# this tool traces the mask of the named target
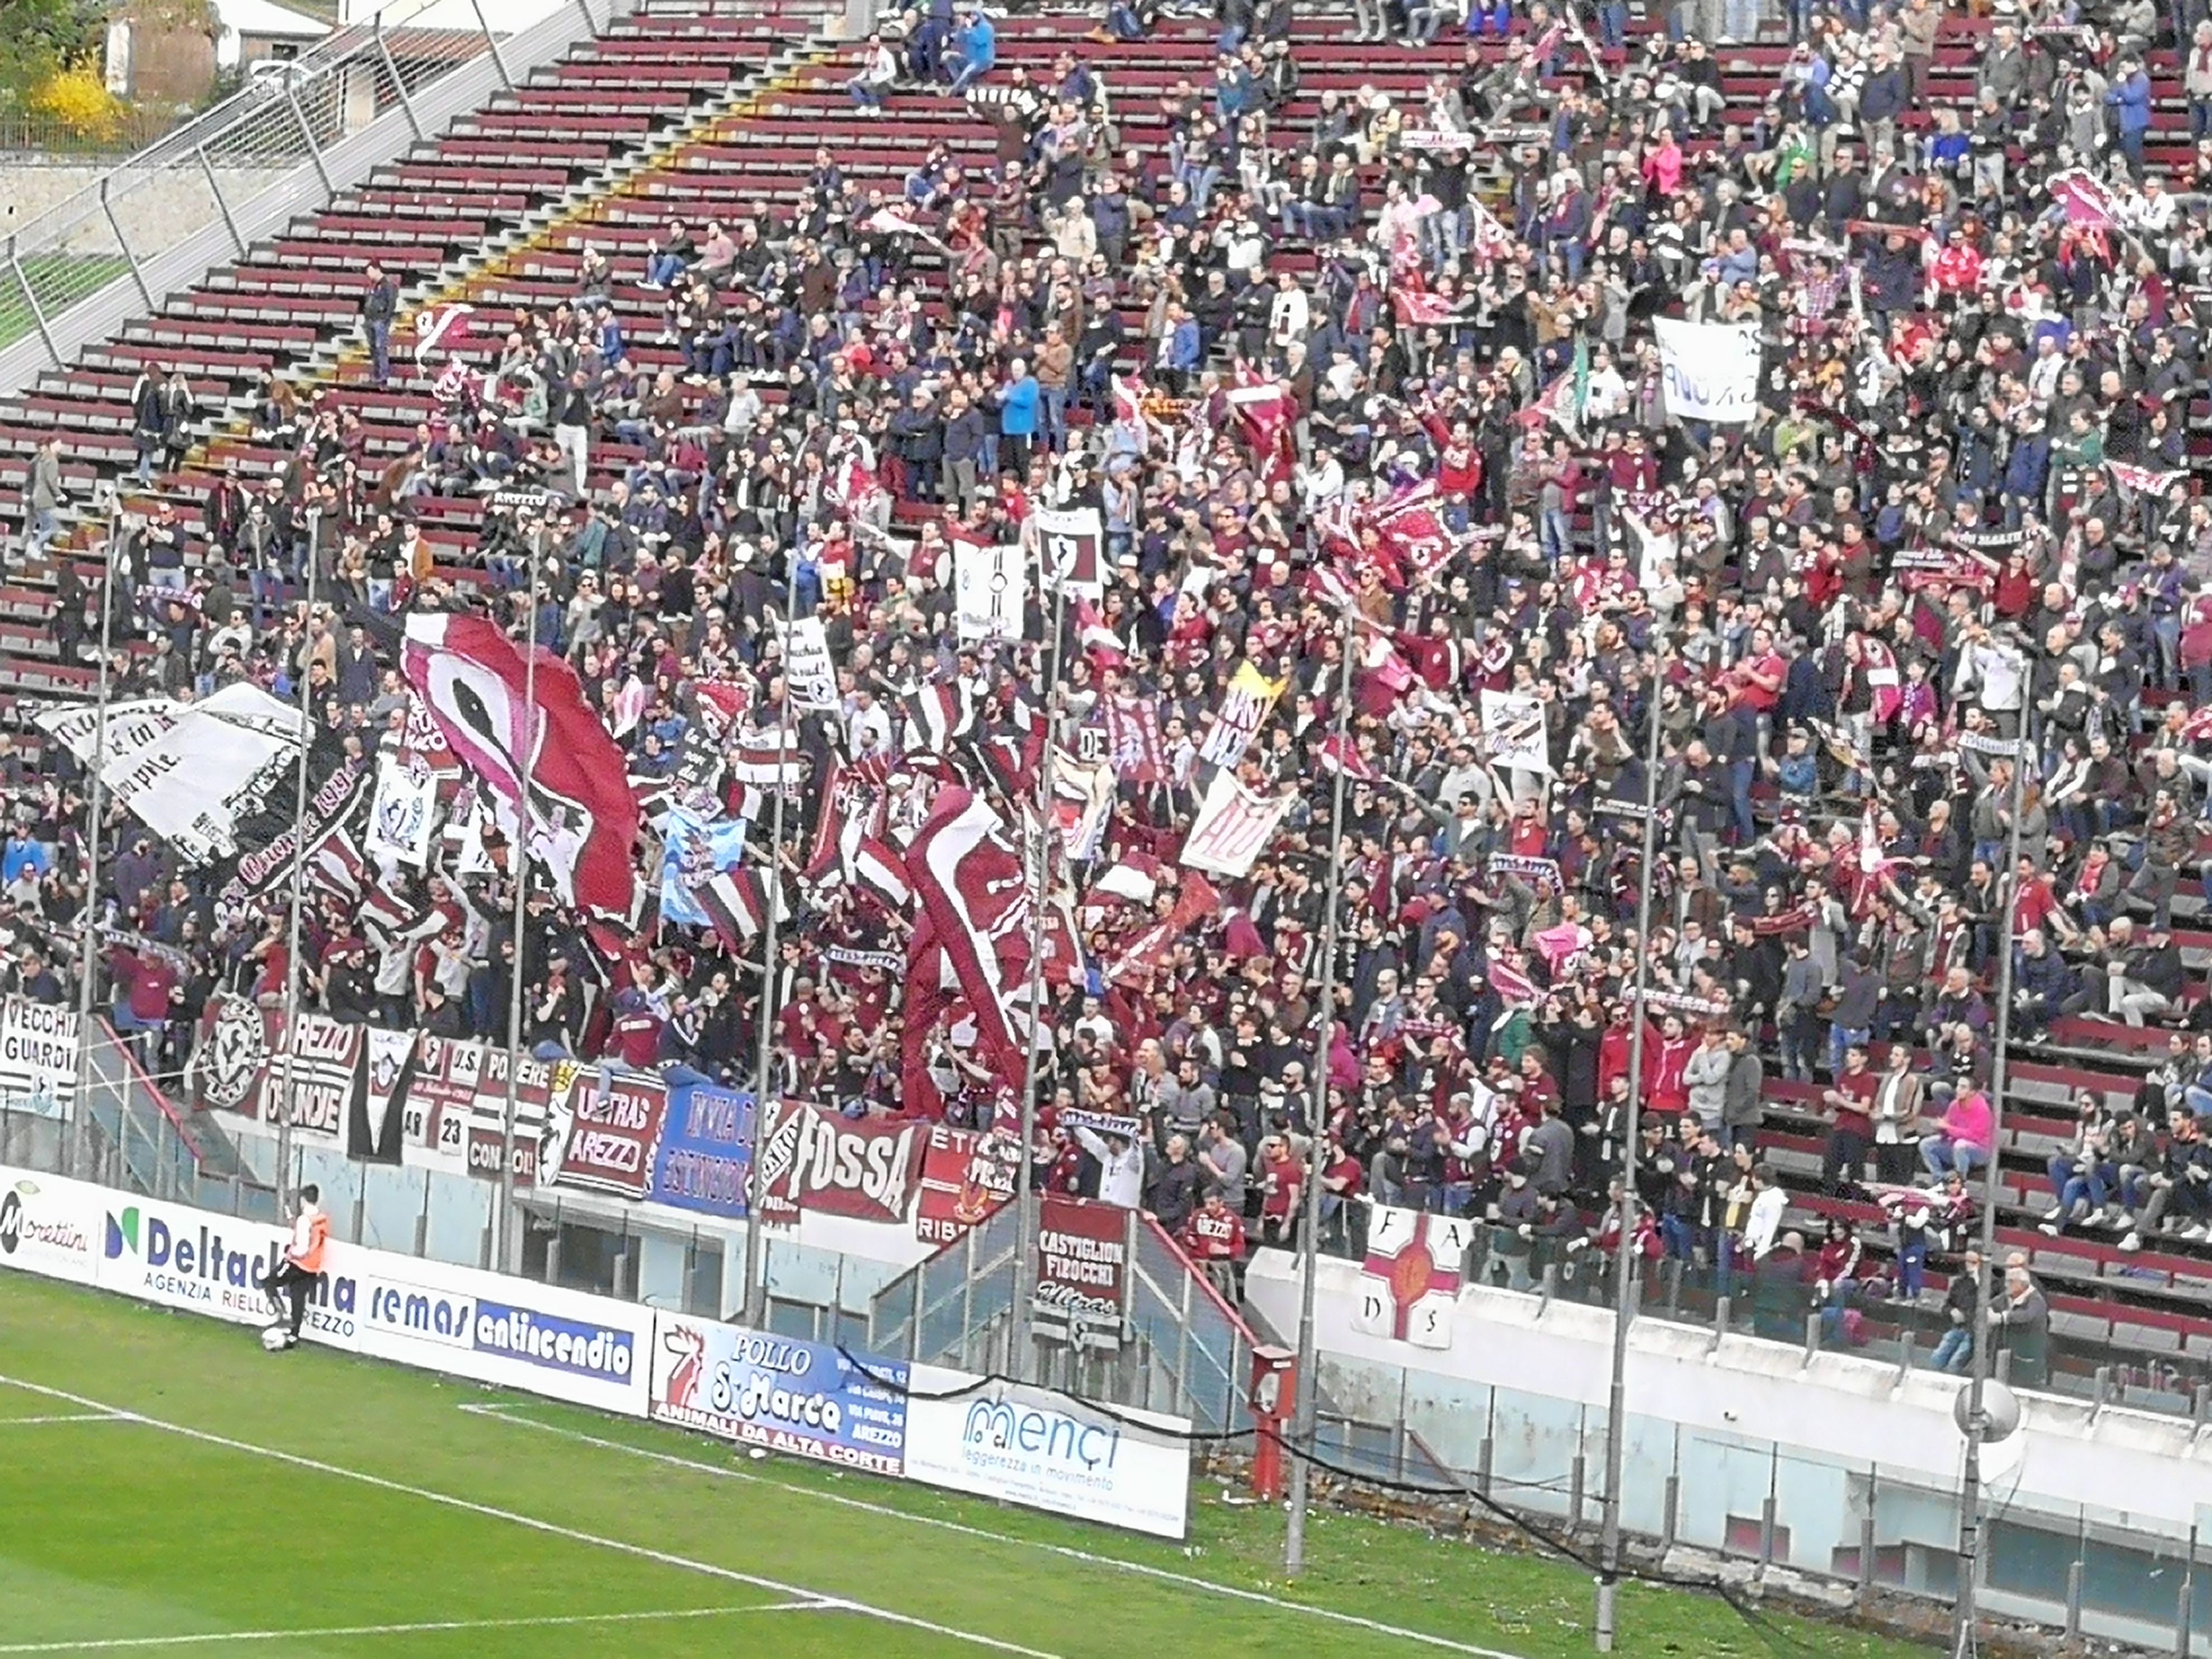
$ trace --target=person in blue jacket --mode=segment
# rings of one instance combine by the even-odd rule
[[[1024,360],[1017,357],[1009,363],[1009,378],[998,394],[1000,406],[1000,465],[1018,479],[1027,477],[1029,449],[1038,428],[1042,389]]]
[[[972,9],[957,40],[963,64],[951,82],[951,92],[960,94],[995,65],[995,31],[992,21],[979,5]]]
[[[2152,86],[2141,62],[2130,57],[2121,62],[2106,102],[2115,112],[2118,146],[2127,161],[2131,177],[2139,184],[2144,176],[2144,139],[2151,121]]]

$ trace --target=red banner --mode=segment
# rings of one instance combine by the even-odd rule
[[[766,1221],[786,1224],[795,1222],[802,1210],[873,1221],[905,1222],[917,1188],[927,1125],[918,1122],[850,1120],[800,1102],[776,1102],[764,1115],[761,1214]]]
[[[1015,1195],[1019,1147],[994,1134],[980,1134],[933,1124],[923,1156],[915,1220],[917,1240],[939,1245],[953,1242]]]
[[[1117,1206],[1048,1194],[1042,1200],[1038,1235],[1035,1301],[1036,1308],[1087,1321],[1120,1320],[1124,1304],[1128,1265],[1129,1212]]]
[[[668,1093],[665,1083],[657,1076],[641,1073],[609,1074],[587,1067],[572,1078],[565,1097],[566,1125],[551,1182],[556,1185],[604,1192],[635,1200],[643,1198],[649,1182],[653,1157],[667,1110]]]
[[[496,1179],[499,1173],[498,1146],[502,1139],[507,1110],[507,1054],[503,1048],[486,1048],[477,1073],[467,1151],[469,1173],[483,1178]],[[547,1120],[555,1082],[553,1064],[524,1055],[516,1070],[514,1174],[516,1186],[535,1185],[538,1142]]]

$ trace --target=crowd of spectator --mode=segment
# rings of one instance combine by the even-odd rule
[[[393,623],[410,610],[477,604],[567,657],[621,731],[641,784],[669,775],[713,682],[747,694],[732,754],[787,717],[777,613],[823,621],[842,707],[793,716],[811,783],[791,792],[783,866],[796,872],[836,763],[902,750],[902,706],[932,684],[973,700],[978,742],[1042,714],[1066,748],[1139,709],[1158,753],[1115,751],[1120,789],[1098,856],[1063,872],[1090,969],[1054,990],[1035,1179],[1150,1206],[1212,1263],[1293,1235],[1311,1178],[1332,1248],[1360,1249],[1364,1200],[1485,1218],[1484,1269],[1514,1285],[1613,1249],[1626,1221],[1646,1255],[1748,1287],[1764,1330],[1816,1310],[1841,1340],[1874,1298],[1917,1296],[1933,1257],[1951,1272],[1945,1364],[1963,1362],[1978,1314],[1957,1266],[1996,1147],[1990,1051],[2008,957],[2014,1037],[2041,1043],[2065,1020],[2175,1025],[2170,1058],[2125,1110],[2085,1100],[2045,1230],[2102,1230],[2130,1249],[2212,1229],[2212,1042],[2171,923],[2196,887],[2212,761],[2212,514],[2188,473],[2212,170],[2212,27],[2197,7],[2027,0],[1969,20],[1937,4],[1685,0],[1635,27],[1626,0],[1573,7],[1361,0],[1355,38],[1397,37],[1432,71],[1419,97],[1298,89],[1331,47],[1297,33],[1290,0],[1222,0],[1212,77],[1176,81],[1138,128],[1109,68],[1168,24],[1146,0],[1111,0],[1090,38],[1012,66],[992,15],[935,0],[888,16],[853,55],[856,114],[968,109],[996,145],[978,166],[917,127],[902,179],[864,177],[825,139],[794,210],[665,229],[645,259],[586,254],[574,296],[394,357],[392,282],[377,270],[362,313],[372,365],[434,399],[404,455],[373,458],[341,387],[269,386],[252,427],[283,461],[262,478],[215,462],[197,530],[157,491],[103,588],[62,579],[68,650],[109,605],[125,695],[202,696],[239,677],[308,702],[324,749],[374,757],[406,725]],[[501,875],[384,872],[404,923],[325,902],[304,920],[303,994],[332,1012],[500,1040],[519,958],[529,1042],[750,1074],[762,966],[712,935],[652,924],[617,942],[536,895],[517,945]],[[212,882],[118,811],[98,902],[116,938],[101,995],[174,1066],[211,992],[283,995],[289,927],[280,909],[218,908]],[[782,1087],[851,1114],[902,1111],[896,926],[855,895],[797,883],[767,988]],[[5,895],[16,988],[58,1000],[84,888],[80,781],[9,753]],[[949,538],[1010,544],[1039,509],[1100,514],[1103,593],[1066,616],[1033,584],[1021,640],[957,637]],[[1198,750],[1245,662],[1286,686],[1232,766],[1249,791],[1294,799],[1249,873],[1190,908],[1176,856],[1214,769]],[[1654,319],[1751,323],[1764,352],[1754,416],[1727,426],[1670,416]],[[1826,1152],[1799,1184],[1885,1204],[1884,1250],[1839,1223],[1808,1249],[1763,1140],[1775,1084],[1810,1085]],[[190,387],[149,372],[133,398],[143,480],[175,456]],[[422,536],[422,503],[460,494],[491,502],[463,580]],[[1481,691],[1540,699],[1546,767],[1499,763]],[[2020,1270],[1982,1320],[2039,1352],[2042,1297]],[[1380,507],[1425,489],[1443,534],[1433,559],[1377,527]],[[981,1127],[993,1091],[939,1038],[947,1113]],[[1730,47],[1787,29],[1786,64],[1747,101]],[[2180,94],[2196,145],[2171,172],[2147,153]],[[35,472],[27,540],[53,539],[58,482]],[[1182,935],[1128,969],[1131,940],[1170,915]],[[1647,797],[1660,853],[1640,869]],[[1638,1144],[1632,1211],[1617,1172]]]

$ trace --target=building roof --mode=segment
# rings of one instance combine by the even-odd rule
[[[302,40],[319,39],[331,33],[331,25],[269,0],[213,0],[222,29],[243,35]]]

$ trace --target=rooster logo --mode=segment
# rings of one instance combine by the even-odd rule
[[[678,1357],[667,1380],[666,1403],[676,1410],[693,1409],[703,1370],[705,1344],[703,1335],[698,1329],[687,1324],[672,1322],[664,1331],[662,1340],[665,1351]]]

